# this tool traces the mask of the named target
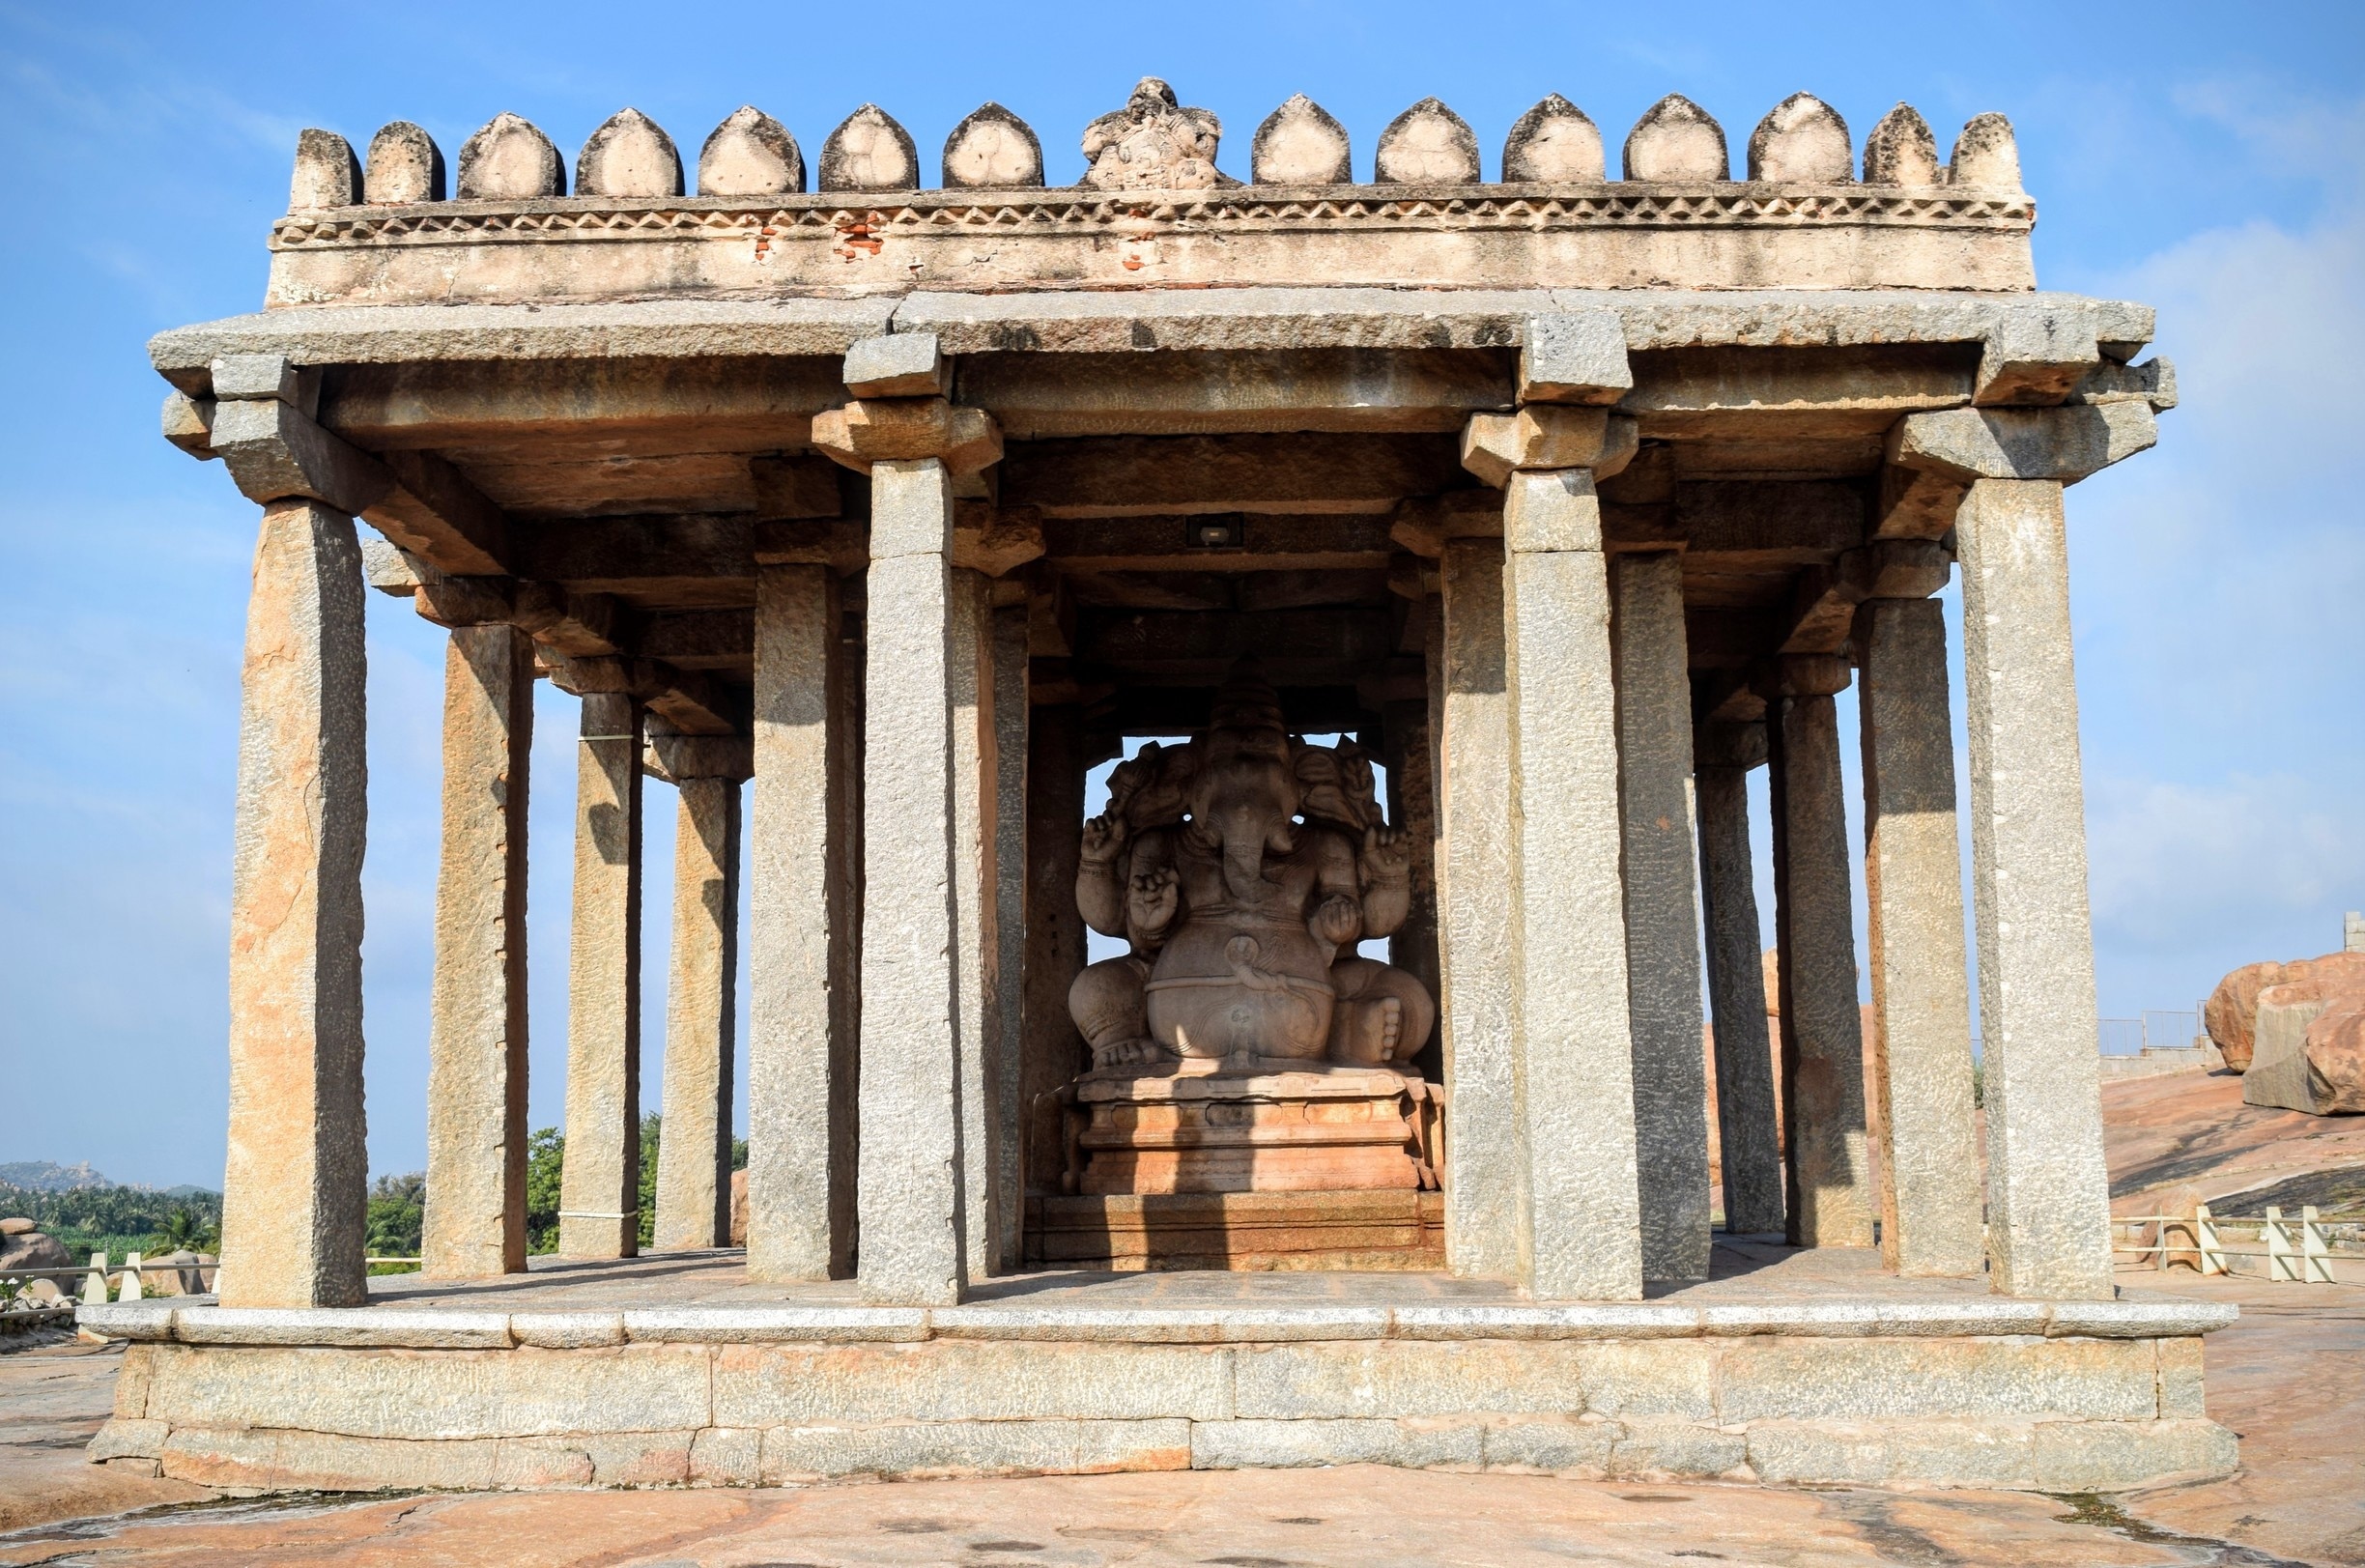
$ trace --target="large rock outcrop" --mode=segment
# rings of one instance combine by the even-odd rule
[[[2242,1085],[2245,1104],[2297,1110],[2319,1115],[2365,1112],[2365,979],[2352,978],[2353,965],[2322,966],[2307,976],[2266,987],[2259,993],[2254,1029],[2254,1052]]]
[[[2284,984],[2316,980],[2329,981],[2345,988],[2365,987],[2365,953],[2344,952],[2290,962],[2265,961],[2244,965],[2226,974],[2204,1006],[2204,1026],[2232,1070],[2246,1073],[2253,1062],[2258,1012],[2262,992]]]

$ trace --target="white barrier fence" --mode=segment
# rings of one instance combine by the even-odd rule
[[[2165,1270],[2175,1256],[2192,1260],[2202,1275],[2238,1273],[2229,1260],[2265,1260],[2265,1278],[2276,1282],[2334,1284],[2332,1231],[2365,1232],[2365,1222],[2322,1220],[2315,1205],[2303,1206],[2296,1215],[2288,1215],[2278,1207],[2270,1206],[2256,1219],[2216,1215],[2208,1204],[2199,1204],[2192,1215],[2113,1216],[2114,1253],[2152,1257],[2154,1269]],[[2116,1233],[2128,1228],[2155,1227],[2153,1241],[2122,1241]],[[2257,1245],[2228,1246],[2226,1233],[2238,1230],[2255,1231]]]

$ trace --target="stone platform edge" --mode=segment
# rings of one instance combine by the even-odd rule
[[[729,1306],[490,1311],[463,1307],[244,1308],[151,1302],[82,1305],[76,1322],[94,1331],[135,1342],[203,1345],[452,1350],[573,1349],[639,1343],[905,1343],[950,1339],[1158,1344],[1246,1344],[1330,1340],[1619,1340],[1757,1336],[1826,1338],[2015,1337],[2118,1339],[2180,1338],[2207,1334],[2237,1321],[2233,1304],[2177,1300],[2060,1301],[1984,1297],[1954,1300],[1703,1304],[1613,1303],[1331,1306],[1029,1307],[988,1303],[932,1309],[855,1306]]]

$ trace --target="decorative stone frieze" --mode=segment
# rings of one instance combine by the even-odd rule
[[[1221,134],[1220,121],[1208,110],[1181,106],[1171,86],[1156,77],[1144,77],[1136,86],[1126,107],[1096,119],[1082,135],[1082,151],[1090,164],[1081,184],[1095,190],[1198,190],[1236,183],[1216,170],[1215,159]]]

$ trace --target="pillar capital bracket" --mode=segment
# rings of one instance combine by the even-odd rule
[[[1519,365],[1521,404],[1613,405],[1634,387],[1622,317],[1614,309],[1593,308],[1531,317],[1526,321]]]
[[[1751,685],[1757,695],[1769,701],[1785,698],[1834,696],[1849,687],[1853,673],[1846,659],[1836,654],[1778,654],[1761,662],[1752,670]]]
[[[1461,446],[1462,465],[1487,484],[1500,489],[1516,471],[1586,469],[1599,480],[1622,471],[1639,445],[1636,420],[1604,408],[1533,403],[1512,413],[1478,413],[1466,424]]]
[[[813,416],[811,436],[814,447],[838,463],[867,474],[877,461],[937,459],[956,478],[980,472],[1003,457],[1002,436],[993,418],[983,410],[953,405],[944,397],[860,398]]]

